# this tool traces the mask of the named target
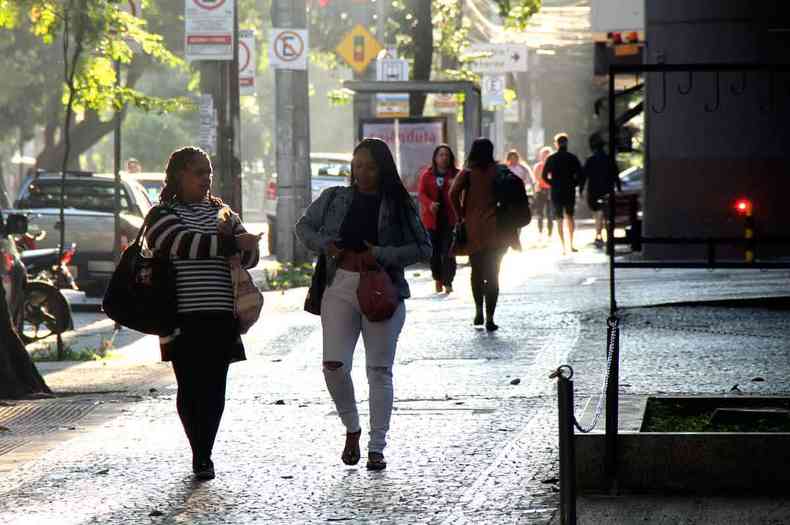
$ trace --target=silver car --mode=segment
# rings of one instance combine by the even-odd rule
[[[64,226],[66,247],[76,243],[77,250],[69,268],[79,287],[90,295],[101,295],[115,267],[114,199],[115,183],[114,176],[87,172],[67,172],[65,182],[64,225],[60,221],[60,192],[61,178],[59,173],[40,171],[23,183],[15,205],[16,211],[27,215],[31,231],[44,231],[47,235],[38,243],[40,248],[57,247],[60,241],[60,229]],[[151,206],[149,199],[143,187],[130,176],[126,175],[121,177],[120,198],[121,248],[133,240]]]

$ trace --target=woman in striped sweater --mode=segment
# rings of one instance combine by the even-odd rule
[[[161,254],[168,254],[176,273],[177,325],[170,336],[160,338],[163,360],[172,362],[178,386],[177,409],[193,453],[193,471],[198,479],[211,479],[215,476],[211,453],[224,407],[228,367],[230,363],[246,359],[234,313],[234,298],[228,257],[239,253],[243,266],[249,268],[257,265],[259,236],[247,233],[237,214],[232,214],[229,221],[220,222],[219,217],[227,214],[228,209],[220,199],[211,194],[212,168],[208,155],[198,148],[186,147],[172,153],[167,165],[165,186],[160,195],[160,204],[152,210],[146,237],[149,246]]]

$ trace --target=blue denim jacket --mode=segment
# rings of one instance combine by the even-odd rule
[[[378,232],[379,246],[375,247],[372,252],[379,264],[388,272],[402,299],[410,297],[410,290],[404,275],[404,268],[417,262],[429,260],[432,250],[429,238],[415,211],[409,210],[394,210],[387,199],[382,199],[378,222]],[[307,248],[318,253],[324,253],[328,244],[333,241],[338,241],[340,229],[353,199],[354,189],[350,187],[333,187],[326,190],[310,205],[297,223],[295,230],[298,237]],[[327,285],[332,283],[337,267],[335,260],[327,257]],[[396,217],[397,212],[401,214],[400,221]]]

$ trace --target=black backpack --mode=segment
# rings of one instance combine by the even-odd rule
[[[496,202],[496,215],[498,229],[519,229],[528,225],[531,220],[531,213],[529,201],[524,182],[504,165],[499,164],[496,172],[493,191]]]

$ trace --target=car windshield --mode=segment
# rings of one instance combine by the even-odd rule
[[[143,187],[150,202],[155,203],[159,201],[159,197],[161,190],[163,187],[163,183],[159,181],[139,181]]]
[[[638,167],[633,167],[620,173],[619,178],[624,182],[638,182],[641,178],[642,173],[642,169]]]
[[[65,195],[64,204],[66,208],[71,208],[104,212],[114,212],[114,184],[109,181],[102,181],[92,178],[84,180],[67,179],[65,186]],[[60,208],[60,180],[45,180],[39,179],[31,182],[25,190],[18,203],[18,208]],[[120,202],[122,211],[130,211],[130,203],[126,189],[122,186],[120,190]]]
[[[311,173],[313,177],[322,176],[328,176],[347,177],[350,173],[350,164],[342,161],[334,161],[322,159],[311,160]]]

